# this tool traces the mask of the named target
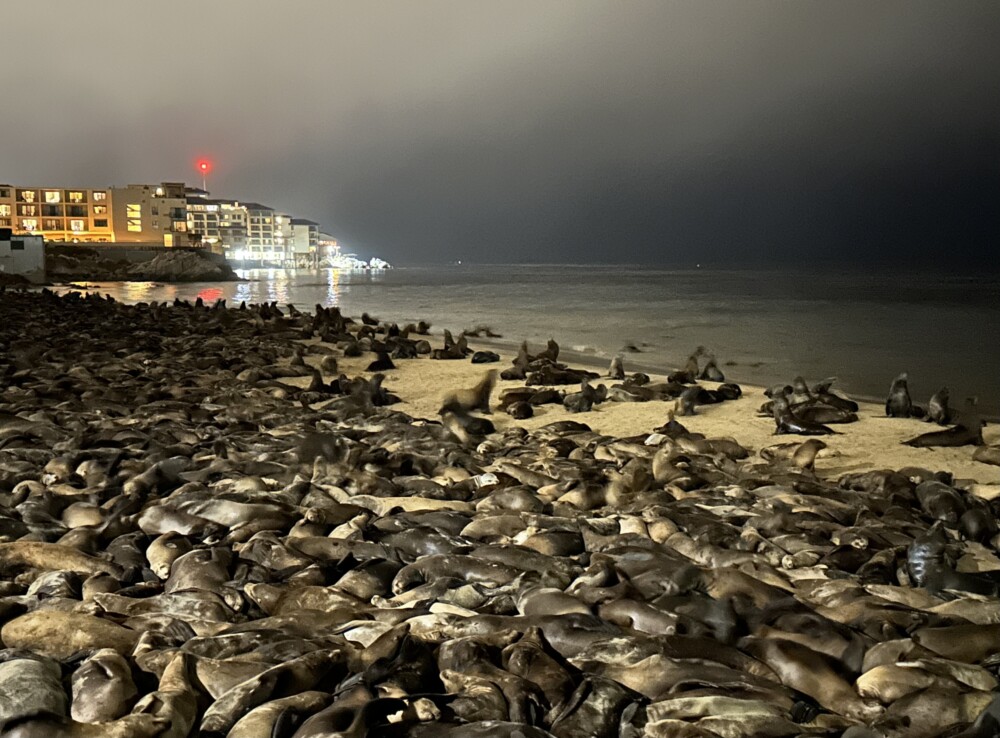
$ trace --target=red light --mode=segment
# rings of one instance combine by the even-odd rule
[[[197,163],[197,170],[203,174],[207,174],[211,169],[211,162],[207,160],[199,160]]]

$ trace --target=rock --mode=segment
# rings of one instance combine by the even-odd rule
[[[132,265],[127,268],[127,279],[170,282],[221,281],[234,280],[238,278],[226,262],[217,262],[195,251],[167,251],[154,257],[151,261]]]

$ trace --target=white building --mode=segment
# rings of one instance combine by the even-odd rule
[[[286,266],[293,262],[291,250],[292,228],[291,217],[283,213],[277,212],[272,208],[258,203],[247,202],[241,204],[247,210],[247,243],[246,258],[253,262],[258,262],[265,265]]]
[[[187,198],[187,229],[191,237],[215,252],[230,256],[245,250],[247,246],[247,210],[239,202],[195,196]]]
[[[291,253],[297,265],[311,265],[318,261],[319,255],[319,224],[311,220],[300,218],[291,218]]]
[[[12,228],[0,228],[0,273],[7,275],[15,275],[22,276],[30,281],[40,283],[45,281],[45,259],[44,240],[42,236],[22,234],[14,235]]]

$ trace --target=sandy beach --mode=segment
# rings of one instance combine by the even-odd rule
[[[941,448],[912,448],[900,442],[938,427],[916,419],[887,418],[882,405],[860,402],[859,422],[834,426],[839,435],[823,437],[833,455],[817,458],[816,472],[831,479],[844,472],[912,467],[951,472],[957,479],[974,480],[982,485],[1000,485],[1000,467],[972,461],[973,447]],[[514,355],[510,351],[503,352],[494,344],[477,345],[470,341],[470,347],[489,349],[502,354],[500,363],[474,366],[467,360],[433,360],[426,358],[396,362],[396,369],[387,372],[386,386],[402,397],[400,409],[418,418],[437,419],[444,393],[453,389],[473,386],[489,368],[507,369]],[[499,431],[516,424],[530,430],[552,422],[569,419],[588,424],[597,433],[618,437],[645,435],[665,422],[673,402],[653,401],[641,403],[603,402],[587,413],[573,414],[552,403],[536,407],[534,417],[516,421],[504,412],[493,412],[491,419]],[[698,408],[697,415],[681,418],[685,427],[709,437],[731,437],[752,451],[802,438],[789,435],[774,435],[774,420],[757,414],[758,408],[767,400],[761,387],[742,385],[743,395],[739,400]],[[350,375],[361,373],[371,360],[369,356],[341,359],[341,370]],[[983,435],[988,444],[1000,443],[1000,425],[987,425]],[[494,404],[504,389],[524,386],[524,382],[499,380],[493,395]],[[608,367],[581,363],[572,364],[604,374]],[[593,382],[611,385],[614,381],[604,378]],[[986,497],[994,493],[985,487],[979,491]],[[571,392],[578,388],[570,386],[559,388]],[[653,380],[663,380],[665,376],[650,375]],[[432,343],[437,346],[442,339],[437,335]],[[704,382],[705,386],[716,387],[714,383]],[[630,371],[626,357],[625,370]]]
[[[745,387],[741,398],[703,407],[657,438],[658,448],[639,443],[666,421],[673,402],[605,402],[577,415],[547,404],[525,422],[493,411],[497,434],[436,423],[443,397],[510,363],[400,357],[381,385],[367,369],[379,350],[411,356],[441,346],[442,336],[401,337],[391,325],[349,320],[332,308],[313,315],[266,304],[234,309],[195,303],[125,305],[96,296],[0,292],[0,498],[0,732],[13,723],[35,735],[196,736],[238,738],[331,735],[317,725],[358,726],[345,734],[404,738],[663,738],[678,736],[705,738],[936,738],[968,725],[997,706],[1000,618],[996,467],[972,461],[972,447],[925,450],[899,445],[933,426],[916,420],[888,420],[877,405],[862,406],[860,422],[839,426],[816,471],[693,437],[732,438],[752,451],[803,438],[773,435],[774,420],[758,416],[761,388]],[[302,732],[273,732],[290,704]],[[585,423],[595,432],[547,427],[561,419]],[[495,397],[524,383],[500,381]]]

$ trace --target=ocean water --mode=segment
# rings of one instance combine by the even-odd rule
[[[377,272],[349,272],[330,270],[247,270],[243,282],[173,285],[154,283],[92,283],[90,287],[126,302],[226,298],[230,305],[268,300],[310,309],[316,304],[338,305],[346,315],[369,314],[401,323],[426,319],[437,333],[488,325],[512,345],[524,340],[539,348],[551,336],[567,349],[603,364],[628,345],[639,350],[623,353],[626,370],[663,371],[680,366],[698,345],[711,350],[729,380],[755,384],[785,382],[800,374],[810,381],[836,375],[839,389],[858,397],[882,398],[896,374],[907,370],[914,402],[925,403],[940,387],[949,386],[954,406],[968,396],[977,395],[981,409],[992,418],[1000,413],[1000,279],[994,275],[887,274],[882,273],[677,270],[613,266],[494,266],[402,268]]]

